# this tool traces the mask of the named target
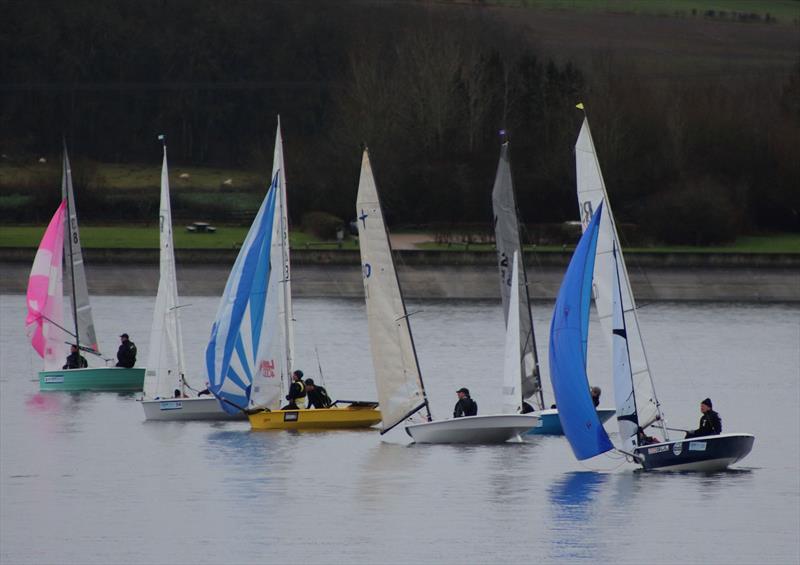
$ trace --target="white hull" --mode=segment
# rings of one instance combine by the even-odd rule
[[[168,421],[187,420],[247,420],[247,415],[243,413],[235,415],[231,415],[222,410],[219,402],[214,396],[197,398],[182,398],[151,400],[141,400],[146,420]]]
[[[530,414],[508,414],[504,415],[473,416],[416,424],[405,427],[406,431],[416,443],[452,443],[491,444],[502,443],[512,440],[522,441],[520,436],[537,425],[538,416]]]

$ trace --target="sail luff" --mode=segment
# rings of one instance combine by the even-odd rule
[[[66,229],[65,246],[65,260],[69,268],[73,316],[76,329],[76,340],[84,347],[99,353],[97,340],[88,290],[78,224],[70,165],[67,150],[65,145],[63,156],[62,189],[62,197],[66,197],[68,217]]]
[[[279,177],[279,218],[277,225],[279,232],[278,240],[280,244],[280,259],[282,267],[282,305],[280,314],[283,330],[285,369],[284,381],[288,387],[291,382],[291,376],[293,369],[294,345],[294,331],[291,283],[290,246],[289,233],[287,192],[282,135],[279,117],[278,119],[273,162],[273,178],[277,173]]]
[[[61,369],[66,353],[65,340],[72,338],[64,329],[63,296],[63,240],[65,235],[66,215],[66,201],[62,200],[47,227],[41,241],[32,266],[26,293],[27,313],[25,322],[26,332],[30,338],[32,346],[44,361],[44,371]]]
[[[518,254],[520,272],[518,293],[519,297],[518,308],[513,310],[519,318],[519,336],[522,353],[520,358],[522,379],[521,400],[528,400],[535,397],[539,408],[544,408],[541,380],[540,367],[530,306],[530,300],[519,229],[518,212],[515,199],[510,164],[508,142],[502,143],[492,195],[495,235],[504,317],[507,324],[510,311],[509,305],[511,292],[511,259],[514,253]]]
[[[581,222],[584,229],[595,210],[603,202],[603,214],[597,248],[597,256],[595,265],[594,288],[595,307],[608,339],[613,342],[613,277],[619,261],[620,290],[630,353],[631,373],[636,376],[634,387],[640,421],[653,421],[659,418],[664,423],[656,393],[636,312],[636,307],[615,223],[602,173],[587,119],[584,119],[575,147],[578,205]],[[613,251],[615,244],[618,250],[616,262]]]
[[[625,318],[622,308],[622,297],[620,283],[619,264],[614,272],[613,299],[613,369],[616,412],[619,431],[624,450],[632,451],[637,445],[637,435],[639,424],[634,387],[634,382],[630,366],[630,359]]]
[[[359,240],[372,359],[383,424],[383,432],[387,431],[424,407],[427,412],[427,420],[431,418],[406,309],[396,272],[387,230],[367,150],[363,152],[356,206],[356,213],[358,220]]]
[[[149,399],[171,397],[174,389],[179,388],[183,391],[185,366],[181,329],[173,239],[167,156],[166,144],[164,145],[161,178],[159,221],[160,260],[159,269],[159,283],[151,328],[147,367],[144,384],[144,397]]]

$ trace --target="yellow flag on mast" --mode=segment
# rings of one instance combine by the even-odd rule
[[[584,110],[584,105],[581,101],[580,103],[576,104],[576,106],[575,106],[577,109]]]

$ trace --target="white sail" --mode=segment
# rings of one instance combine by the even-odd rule
[[[70,163],[65,145],[63,156],[62,181],[62,197],[67,203],[68,219],[65,227],[64,250],[64,258],[66,265],[65,273],[68,278],[65,286],[71,299],[72,310],[79,345],[98,352],[98,344],[94,325],[85,272],[72,181]]]
[[[519,390],[522,385],[522,373],[520,360],[522,356],[521,344],[519,337],[520,321],[519,316],[508,316],[506,331],[503,382],[503,412],[514,414],[521,412],[522,397]],[[518,312],[520,299],[519,284],[519,271],[518,252],[513,252],[512,271],[510,283],[509,312]]]
[[[646,425],[655,420],[660,411],[654,389],[636,313],[636,307],[619,242],[619,238],[588,123],[585,118],[575,147],[576,157],[577,192],[581,223],[584,231],[600,202],[604,202],[596,255],[593,289],[596,309],[605,333],[610,339],[613,329],[613,284],[617,262],[614,257],[614,246],[618,251],[621,302],[628,339],[627,343],[630,354],[630,366],[640,421]]]
[[[629,357],[627,332],[623,310],[619,268],[615,268],[613,275],[612,298],[612,316],[613,338],[612,336],[614,389],[616,413],[623,449],[632,451],[637,445],[636,437],[638,429],[638,417]]]
[[[377,390],[383,422],[383,432],[387,431],[427,405],[427,401],[408,321],[408,317],[396,273],[389,241],[367,150],[363,154],[356,205],[363,276],[371,350]]]
[[[500,279],[500,287],[505,320],[508,324],[510,312],[515,312],[517,318],[518,336],[522,353],[520,357],[522,381],[522,388],[518,392],[523,400],[535,399],[539,409],[544,409],[541,387],[541,380],[533,326],[527,282],[519,231],[519,227],[508,152],[508,143],[504,142],[502,146],[492,193],[495,235]],[[517,309],[512,309],[509,304],[512,291],[510,266],[512,255],[519,254],[520,273],[517,292],[519,297]]]
[[[279,312],[279,318],[283,331],[284,353],[285,365],[284,363],[285,377],[281,380],[289,385],[293,369],[294,343],[293,315],[291,285],[290,248],[288,214],[288,205],[282,136],[280,124],[280,118],[278,118],[275,143],[272,176],[278,175],[279,182],[278,203],[279,218],[275,221],[277,237],[273,237],[273,251],[272,262],[282,266],[280,273],[281,298]],[[280,262],[276,263],[279,258]]]
[[[150,335],[147,366],[143,392],[145,399],[172,397],[175,389],[183,389],[183,379],[185,363],[181,334],[176,271],[173,243],[171,210],[166,145],[163,150],[159,219],[160,249],[159,282]]]

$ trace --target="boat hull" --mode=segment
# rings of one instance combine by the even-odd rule
[[[100,367],[54,371],[45,371],[39,372],[39,385],[41,391],[63,391],[76,392],[83,391],[106,392],[142,392],[145,372],[145,368]]]
[[[750,453],[755,439],[752,434],[723,434],[715,436],[706,436],[648,445],[637,448],[634,453],[643,459],[641,463],[646,471],[668,471],[679,472],[686,471],[713,472],[725,470],[728,466],[740,460]]]
[[[406,426],[406,432],[416,443],[449,443],[472,444],[489,444],[504,443],[510,440],[520,440],[520,436],[537,425],[538,416],[531,414],[508,414],[504,415],[471,416],[417,424]]]
[[[253,430],[323,430],[368,428],[380,422],[382,418],[379,410],[372,407],[358,406],[349,406],[318,409],[283,410],[262,411],[247,415]]]
[[[185,398],[146,400],[141,401],[146,421],[177,421],[200,420],[246,420],[247,416],[243,413],[229,414],[222,409],[218,400],[213,397],[202,397],[198,398]]]
[[[564,435],[557,409],[549,409],[536,412],[539,417],[539,422],[536,427],[526,433],[526,435]],[[601,424],[610,419],[616,412],[612,409],[598,409],[597,412]]]

